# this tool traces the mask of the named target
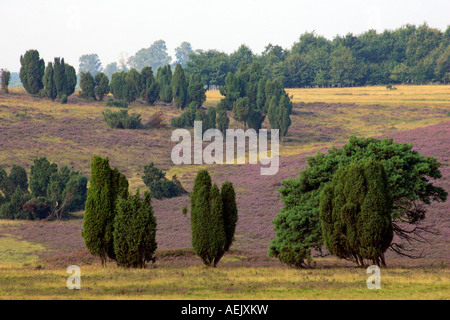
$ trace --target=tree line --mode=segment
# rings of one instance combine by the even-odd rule
[[[255,61],[259,62],[263,70],[263,75],[271,79],[279,79],[287,88],[306,87],[353,86],[399,84],[404,83],[424,84],[432,82],[447,83],[450,78],[450,26],[443,32],[424,24],[419,26],[409,25],[393,30],[386,30],[381,33],[371,30],[358,35],[352,33],[329,40],[312,32],[303,33],[290,49],[285,49],[280,46],[269,44],[260,55],[255,54],[245,45],[241,45],[235,52],[228,54],[215,50],[198,50],[191,54],[186,65],[186,73],[191,74],[199,74],[207,86],[224,86],[226,77],[229,72],[235,73],[243,62],[248,65]]]
[[[380,33],[372,29],[357,35],[351,33],[337,36],[330,40],[313,32],[306,32],[289,48],[283,48],[278,45],[268,44],[262,53],[256,54],[247,46],[243,44],[235,51],[230,54],[216,50],[193,50],[189,42],[183,42],[176,50],[176,61],[173,67],[178,63],[185,67],[187,76],[195,74],[200,76],[204,84],[211,88],[218,88],[225,85],[225,78],[229,72],[236,73],[242,64],[250,65],[256,60],[261,66],[265,77],[281,81],[284,87],[292,88],[301,87],[323,87],[372,85],[446,83],[450,80],[450,26],[443,32],[426,24],[417,26],[409,24],[393,30],[385,30]],[[115,62],[106,66],[103,71],[110,77],[114,72],[134,68],[139,71],[146,66],[152,66],[153,70],[171,63],[164,40],[157,40],[148,48],[143,48],[127,59],[121,59],[119,65]],[[96,54],[80,56],[80,69],[94,73],[101,71],[101,62]]]

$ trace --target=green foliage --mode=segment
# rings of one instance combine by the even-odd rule
[[[392,217],[395,234],[400,235],[410,241],[414,240],[414,232],[405,235],[403,223],[417,226],[425,217],[425,205],[429,205],[433,201],[445,201],[448,193],[443,189],[434,185],[429,179],[438,179],[442,176],[439,170],[440,164],[435,158],[422,156],[416,151],[412,149],[412,145],[396,143],[391,139],[361,138],[351,137],[349,143],[342,147],[329,149],[328,154],[319,153],[315,156],[308,158],[308,166],[300,172],[299,178],[284,180],[279,190],[284,206],[274,221],[276,236],[269,248],[269,254],[280,259],[284,263],[295,266],[304,266],[305,260],[310,261],[311,257],[311,248],[320,249],[323,243],[319,219],[319,201],[320,193],[326,184],[330,182],[337,169],[355,162],[359,163],[371,158],[381,162],[387,174],[390,192],[394,202]],[[390,248],[400,254],[404,254],[407,248],[393,242]]]
[[[228,251],[233,240],[235,227],[237,220],[237,211],[234,190],[231,184],[227,182],[223,185],[222,194],[216,184],[212,185],[211,179],[207,170],[200,170],[195,178],[193,190],[191,194],[191,220],[192,244],[196,253],[202,260],[205,265],[210,266],[216,266],[225,252]]]
[[[81,97],[87,99],[91,98],[95,100],[96,100],[95,91],[95,82],[94,78],[90,72],[81,72],[80,77],[80,86],[81,90],[79,94],[80,96]]]
[[[147,66],[143,68],[141,72],[142,86],[142,96],[145,101],[151,105],[153,105],[156,100],[158,99],[159,95],[159,86],[153,74],[152,68]]]
[[[10,182],[11,182],[15,189],[19,186],[24,192],[28,192],[28,179],[27,174],[25,170],[22,166],[14,164],[12,168],[8,178]]]
[[[128,108],[128,102],[125,100],[115,100],[112,98],[108,98],[106,101],[106,106],[113,107],[124,108]]]
[[[157,70],[156,81],[158,83],[159,89],[159,100],[160,100],[166,103],[171,103],[173,99],[173,91],[171,83],[172,81],[172,73],[170,65],[166,65],[166,66],[158,68]]]
[[[366,259],[379,266],[385,266],[384,253],[389,247],[393,238],[393,229],[391,219],[393,203],[390,193],[388,180],[382,164],[370,159],[362,163],[352,163],[347,166],[338,168],[331,182],[324,187],[320,196],[320,212],[319,216],[325,245],[329,252],[341,258],[353,261],[363,267]]]
[[[14,165],[8,177],[4,169],[0,168],[0,190],[3,195],[0,199],[0,203],[4,205],[2,216],[9,219],[42,219],[52,217],[57,218],[61,218],[69,212],[83,209],[86,199],[86,189],[87,179],[78,172],[71,171],[65,165],[58,171],[57,164],[52,164],[45,158],[35,158],[34,164],[31,168],[30,183],[31,195],[28,190],[28,180],[26,170],[19,165]]]
[[[106,109],[108,110],[102,111],[102,113],[106,122],[111,128],[126,129],[138,129],[142,128],[141,115],[136,113],[132,114],[128,114],[128,110],[120,110],[116,112],[110,111],[112,110]]]
[[[449,51],[448,31],[444,32],[424,24],[419,26],[407,25],[397,29],[380,32],[369,30],[358,35],[348,34],[329,40],[312,32],[303,33],[292,47],[285,50],[281,47],[268,44],[261,55],[254,55],[248,47],[242,45],[230,55],[214,50],[203,51],[198,50],[190,54],[186,69],[186,74],[200,76],[203,83],[209,86],[225,86],[224,96],[229,92],[236,92],[237,84],[225,81],[228,73],[239,74],[240,70],[257,62],[260,66],[260,74],[270,80],[276,80],[282,83],[283,87],[333,87],[375,85],[385,85],[389,83],[413,83],[448,82],[450,75],[448,71]],[[234,100],[240,97],[248,96],[252,104],[254,103],[252,96],[255,92],[253,81],[248,78],[238,85],[246,91],[240,91],[238,96],[229,96],[226,107],[230,110]],[[265,114],[268,112],[258,105],[258,109]],[[262,91],[258,90],[261,99]],[[270,98],[266,105],[270,103]]]
[[[234,239],[235,230],[238,219],[238,212],[237,208],[235,191],[232,182],[227,181],[222,184],[221,192],[223,207],[223,214],[224,224],[225,238],[224,251],[227,252],[230,248]]]
[[[277,101],[276,95],[272,96],[271,103],[270,101],[268,112],[268,117],[270,125],[272,129],[279,129],[282,137],[286,136],[289,127],[291,123],[290,115],[292,111],[292,104],[287,94],[282,94],[279,100]]]
[[[222,132],[223,133],[225,133],[228,128],[229,124],[229,119],[227,113],[226,107],[224,106],[222,102],[219,102],[216,108],[217,113],[216,122],[216,128]]]
[[[207,108],[206,118],[202,125],[203,130],[205,131],[209,129],[215,129],[216,127],[216,108],[215,108],[211,106]]]
[[[234,73],[229,72],[226,77],[225,80],[225,86],[220,88],[220,92],[224,97],[223,102],[225,106],[228,110],[232,110],[234,104],[238,98],[242,97],[241,94],[241,88],[239,80],[240,79],[233,74]]]
[[[185,108],[185,109],[179,117],[175,117],[171,119],[171,126],[177,128],[184,128],[193,127],[194,123],[194,122],[197,118],[196,114],[197,114],[196,104],[193,102],[189,104],[188,108]]]
[[[59,171],[52,174],[47,188],[47,196],[46,194],[45,202],[49,207],[51,211],[51,215],[59,219],[68,214],[68,212],[80,210],[84,209],[86,198],[86,194],[87,178],[78,172],[69,170],[67,166],[62,166]]]
[[[91,172],[90,187],[87,192],[87,197],[84,216],[82,236],[90,253],[101,258],[103,266],[106,264],[106,257],[115,258],[114,245],[114,236],[113,238],[114,227],[115,209],[118,199],[123,198],[128,198],[128,182],[125,177],[116,169],[112,170],[110,167],[108,158],[102,158],[98,156],[94,156],[91,165]]]
[[[62,94],[66,92],[67,83],[66,80],[65,73],[64,58],[54,58],[54,62],[53,66],[54,72],[54,80],[58,97],[61,98]]]
[[[248,97],[243,97],[245,98],[240,98],[236,100],[236,101],[233,105],[233,117],[236,121],[241,122],[244,124],[244,130],[246,127],[246,125],[248,117],[251,111],[250,103]]]
[[[45,70],[44,76],[43,79],[43,83],[45,92],[45,96],[49,98],[53,101],[57,96],[57,91],[54,78],[54,72],[53,67],[51,62],[49,62]]]
[[[28,191],[28,180],[26,172],[24,168],[18,165],[13,165],[9,177],[5,170],[0,166],[0,190],[3,195],[3,201],[0,202],[8,202],[18,187],[24,192],[27,193]]]
[[[10,201],[2,204],[0,208],[0,218],[5,219],[32,219],[29,213],[23,209],[24,204],[30,199],[30,194],[27,192],[25,192],[18,186],[12,195]]]
[[[223,52],[220,52],[216,50],[211,50],[205,51],[197,50],[197,51],[189,55],[189,60],[186,65],[186,73],[190,75],[196,74],[200,76],[203,83],[209,86],[225,86],[225,79],[228,73],[231,72],[230,65],[229,56]]]
[[[128,95],[127,96],[127,100],[128,102],[132,102],[136,100],[137,98],[141,96],[142,88],[142,81],[141,76],[137,70],[135,69],[131,69],[127,74],[125,78],[125,83],[128,89],[127,90]]]
[[[62,104],[66,104],[68,102],[68,98],[66,94],[65,93],[61,95],[60,99],[60,103]]]
[[[28,50],[25,55],[20,57],[21,66],[19,76],[20,74],[20,79],[26,91],[31,94],[37,94],[43,87],[42,79],[44,74],[45,68],[44,60],[39,58],[39,52],[36,50]]]
[[[175,106],[180,109],[184,109],[186,107],[188,100],[188,87],[183,68],[181,64],[177,64],[171,81],[172,91],[173,98]]]
[[[97,97],[99,101],[102,101],[104,97],[108,94],[110,90],[109,85],[109,80],[107,76],[103,73],[102,72],[98,72],[95,76],[94,78],[95,82],[95,86],[94,93]]]
[[[75,88],[77,84],[77,76],[74,67],[67,64],[65,64],[65,74],[66,82],[64,95],[65,94],[68,96],[72,95],[75,91]]]
[[[47,193],[47,188],[50,182],[50,179],[53,174],[57,173],[58,169],[56,163],[50,163],[44,156],[39,158],[35,158],[31,167],[30,176],[30,189],[33,197],[45,197]]]
[[[119,100],[128,101],[128,87],[126,84],[125,80],[127,73],[123,71],[119,72],[117,72],[113,74],[111,79],[110,86],[110,90],[116,100]]]
[[[188,193],[181,185],[175,175],[171,181],[166,178],[164,172],[158,168],[152,162],[144,167],[144,175],[141,177],[146,186],[150,189],[152,197],[159,199],[176,197]]]
[[[0,71],[1,75],[1,80],[0,78],[1,85],[1,89],[4,93],[8,93],[8,87],[11,75],[11,74],[12,73],[5,69],[1,69]]]
[[[194,102],[197,108],[201,107],[206,100],[206,90],[200,76],[198,75],[192,75],[189,80],[189,84],[187,89],[187,93],[188,97],[187,100],[191,102]]]
[[[155,262],[154,254],[157,248],[156,237],[156,219],[153,214],[150,192],[144,192],[144,199],[140,198],[139,189],[134,196],[131,195],[126,198],[119,198],[116,205],[117,212],[114,221],[114,246],[115,254],[118,266],[130,268],[145,268],[146,262],[150,261]]]
[[[57,95],[60,99],[61,103],[67,103],[67,97],[74,93],[77,82],[77,78],[76,73],[74,68],[64,62],[64,58],[54,58],[53,68],[54,82],[55,87]]]

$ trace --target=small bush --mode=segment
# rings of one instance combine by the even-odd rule
[[[128,102],[125,100],[114,100],[113,98],[109,98],[106,100],[106,104],[109,108],[110,107],[127,108],[128,106]]]
[[[102,112],[104,118],[107,123],[111,128],[126,129],[138,129],[142,128],[141,115],[136,113],[134,114],[128,114],[128,110],[120,110],[116,112],[112,112],[111,110],[107,110]]]
[[[150,190],[153,197],[157,199],[170,198],[176,197],[187,193],[175,175],[172,177],[172,181],[168,180],[165,176],[164,172],[158,168],[154,166],[153,162],[145,166],[144,170],[143,181]]]
[[[62,94],[60,100],[61,104],[66,104],[68,102],[68,98],[66,94]]]

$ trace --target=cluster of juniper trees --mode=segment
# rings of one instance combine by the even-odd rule
[[[157,100],[166,103],[172,103],[184,112],[178,117],[172,118],[171,125],[176,128],[187,128],[193,126],[194,121],[203,121],[203,130],[217,128],[223,132],[228,128],[229,120],[227,111],[231,111],[233,118],[244,125],[244,129],[248,127],[257,130],[261,128],[267,115],[271,129],[279,129],[281,136],[285,136],[291,123],[290,115],[292,111],[292,104],[289,97],[285,91],[282,82],[278,80],[273,80],[263,75],[263,70],[259,63],[255,62],[248,66],[243,62],[235,73],[229,72],[225,79],[225,84],[220,88],[220,92],[224,97],[216,107],[209,107],[206,111],[201,107],[206,100],[206,87],[198,73],[187,77],[181,64],[177,64],[173,73],[170,65],[159,67],[155,78],[151,66],[144,66],[140,72],[134,69],[112,73],[111,80],[104,73],[98,72],[93,76],[89,71],[80,73],[79,83],[81,90],[79,95],[86,99],[103,100],[105,96],[111,93],[115,99],[109,98],[106,102],[107,106],[124,108],[137,99],[141,99],[152,106]],[[38,50],[29,50],[21,58],[21,64],[20,77],[26,91],[31,94],[52,99],[60,98],[61,103],[67,103],[67,97],[74,93],[77,82],[77,76],[73,67],[65,63],[63,58],[56,58],[44,68],[44,60],[39,58]],[[141,124],[140,114],[128,114],[128,110],[112,111],[108,110],[102,113],[108,125],[114,128],[136,129],[145,127]],[[3,71],[2,76],[7,77],[8,73]]]
[[[75,92],[75,88],[77,84],[77,76],[74,68],[64,62],[64,58],[55,58],[53,63],[49,62],[46,67],[44,60],[40,58],[38,50],[28,50],[24,55],[20,57],[21,68],[19,73],[21,81],[26,91],[31,94],[49,98],[54,100],[58,97],[62,103],[67,103],[67,98]]]
[[[139,189],[134,195],[129,195],[127,178],[117,168],[111,169],[108,158],[103,158],[96,156],[92,159],[90,187],[88,190],[84,216],[82,236],[90,253],[101,258],[102,265],[105,265],[108,258],[116,261],[120,267],[144,268],[148,262],[155,260],[156,242],[156,221],[153,211],[150,191],[145,191],[142,199]],[[200,170],[195,180],[193,191],[190,198],[191,204],[191,218],[192,242],[195,252],[207,266],[216,266],[221,258],[230,248],[233,241],[235,229],[238,217],[235,192],[233,186],[230,182],[225,182],[220,191],[216,184],[212,185],[211,179],[207,170]]]
[[[428,227],[423,225],[427,206],[433,201],[446,201],[448,193],[428,180],[441,178],[440,164],[434,157],[425,157],[413,150],[411,144],[397,143],[390,139],[360,138],[352,137],[344,147],[330,149],[327,154],[320,153],[308,159],[308,166],[301,171],[298,178],[285,180],[279,190],[284,205],[274,221],[276,234],[269,247],[269,255],[278,258],[281,262],[294,267],[310,266],[316,254],[322,255],[323,248],[337,257],[351,261],[360,266],[372,264],[386,266],[385,252],[389,249],[398,254],[413,257],[405,244],[413,245],[415,241],[425,241]],[[150,192],[146,192],[142,200],[138,192],[131,197],[128,193],[128,181],[118,170],[109,168],[109,160],[94,156],[92,163],[91,187],[88,191],[84,221],[83,236],[90,252],[101,257],[103,264],[108,257],[117,261],[118,265],[128,267],[144,267],[148,261],[154,261],[156,224],[152,209]],[[190,218],[193,249],[206,266],[216,266],[233,241],[238,215],[235,192],[232,184],[227,181],[220,188],[212,182],[208,170],[200,170],[197,174],[190,197]],[[151,163],[146,168],[143,179],[150,184],[157,182],[166,183],[164,174]],[[185,193],[180,184],[174,179],[174,188],[180,188]],[[184,206],[183,213],[187,214],[188,209]]]
[[[29,181],[26,170],[21,165],[14,165],[8,175],[4,169],[0,167],[0,218],[5,219],[27,219],[31,220],[38,219],[60,218],[73,211],[83,210],[86,200],[87,178],[79,172],[70,170],[66,165],[59,168],[56,163],[50,163],[45,157],[35,159],[31,168]]]

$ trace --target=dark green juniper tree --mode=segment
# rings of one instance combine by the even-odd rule
[[[142,200],[138,189],[135,195],[131,195],[126,198],[118,198],[116,206],[117,212],[114,221],[114,248],[118,266],[130,268],[144,268],[149,261],[155,262],[154,254],[157,248],[156,237],[156,219],[154,216],[151,201],[151,195],[148,191],[144,193],[144,197]]]
[[[115,259],[113,232],[114,230],[114,224],[116,201],[121,198],[128,198],[128,182],[125,176],[116,169],[112,170],[109,164],[109,159],[96,156],[92,158],[91,171],[90,188],[88,189],[82,233],[86,246],[90,253],[101,258],[103,267],[105,266],[107,257]]]
[[[53,66],[51,62],[49,62],[45,70],[44,76],[43,79],[44,88],[46,97],[50,98],[53,102],[57,96],[57,91],[54,78],[54,73]]]
[[[2,91],[7,94],[9,92],[8,87],[11,75],[11,74],[12,73],[5,69],[1,69],[0,71],[1,77],[1,81],[0,79],[1,85],[1,91]]]
[[[99,101],[102,101],[104,97],[108,94],[110,90],[109,85],[109,79],[104,73],[100,72],[96,74],[94,78],[95,82],[95,87],[94,92]]]
[[[159,86],[153,74],[152,68],[148,66],[146,66],[141,70],[142,88],[142,96],[145,101],[151,105],[153,105],[156,100],[158,99],[159,95]]]
[[[368,261],[379,266],[386,266],[384,253],[389,247],[393,238],[393,230],[391,218],[393,203],[390,193],[388,180],[383,166],[380,162],[371,159],[361,163],[352,163],[337,170],[331,182],[324,187],[320,196],[320,211],[319,215],[325,247],[333,254],[340,258],[355,262],[360,266],[366,266]]]
[[[180,109],[184,109],[188,102],[188,87],[184,71],[181,64],[177,64],[175,68],[171,82],[172,88],[172,93],[175,106]]]
[[[87,72],[81,72],[80,77],[80,86],[81,90],[79,94],[81,98],[82,97],[86,99],[92,98],[92,99],[96,100],[95,91],[95,82],[94,78],[90,72],[89,71]]]
[[[44,59],[40,59],[39,52],[36,50],[28,50],[25,55],[20,57],[21,66],[19,75],[22,83],[26,91],[31,94],[38,94],[43,87],[42,79],[44,75],[45,67]]]
[[[158,68],[157,71],[156,80],[158,84],[160,89],[159,94],[159,100],[160,100],[166,103],[171,103],[173,99],[173,92],[171,83],[172,81],[172,73],[170,65],[166,65],[166,66]]]
[[[194,102],[197,108],[201,107],[206,100],[206,90],[203,83],[201,78],[200,75],[191,75],[190,79],[189,77],[189,82],[187,90],[188,99],[186,99],[190,102]]]
[[[212,185],[211,178],[207,170],[200,170],[197,175],[194,184],[194,188],[191,194],[191,219],[192,241],[193,246],[196,253],[202,260],[206,266],[212,266],[216,267],[225,252],[229,250],[233,240],[237,219],[237,208],[235,198],[234,188],[230,182],[226,182],[222,187],[222,192],[220,192],[216,184]]]

